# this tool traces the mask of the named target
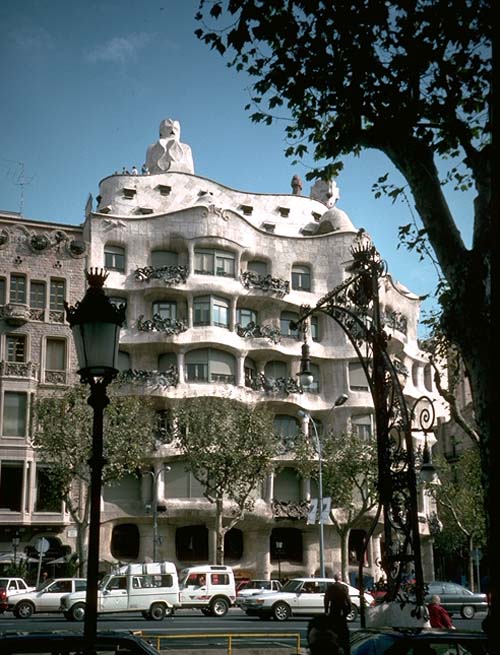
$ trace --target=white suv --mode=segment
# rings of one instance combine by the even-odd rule
[[[7,609],[13,612],[17,618],[24,619],[31,617],[34,613],[47,612],[60,612],[60,600],[63,595],[77,591],[84,591],[86,588],[86,579],[78,578],[58,578],[56,579],[48,580],[45,584],[34,591],[26,593],[9,594],[7,597]]]
[[[324,578],[296,578],[287,582],[281,591],[273,593],[265,593],[249,596],[243,600],[240,606],[249,616],[257,616],[261,618],[274,618],[279,621],[285,621],[291,616],[310,616],[324,613],[324,596],[327,586],[336,582],[332,579]],[[352,610],[346,620],[354,621],[358,614],[360,603],[359,590],[346,584],[352,605]],[[373,596],[365,592],[364,596],[366,605],[370,607],[374,602]]]
[[[7,596],[33,591],[37,587],[28,585],[23,578],[9,577],[0,577],[0,613],[3,613],[7,608]]]

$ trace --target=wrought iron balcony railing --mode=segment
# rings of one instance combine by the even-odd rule
[[[177,386],[179,380],[179,376],[177,367],[173,365],[164,371],[130,369],[120,372],[117,377],[117,381],[123,384],[130,383],[136,383],[145,385],[156,388],[167,388],[171,386]]]
[[[247,325],[243,326],[236,323],[235,328],[238,336],[245,338],[267,338],[275,344],[278,344],[281,340],[280,328],[269,324],[258,325],[251,320]]]
[[[161,317],[159,314],[154,314],[152,319],[144,319],[144,315],[140,315],[137,320],[136,326],[139,331],[154,332],[152,331],[162,332],[168,335],[175,335],[185,331],[188,329],[187,325],[184,321]]]
[[[259,289],[263,291],[276,294],[280,297],[282,297],[290,292],[290,282],[277,278],[273,278],[270,274],[262,276],[252,271],[241,271],[240,277],[242,284],[246,289],[250,289],[251,287]]]
[[[263,374],[258,374],[254,377],[247,378],[245,384],[253,390],[261,390],[270,393],[280,392],[288,395],[294,393],[303,393],[303,387],[293,378],[283,378],[285,377],[272,378],[268,377]]]
[[[188,270],[186,266],[169,265],[171,266],[154,267],[148,266],[136,269],[134,274],[136,280],[149,282],[151,280],[158,279],[168,286],[180,284],[186,282],[188,275]]]

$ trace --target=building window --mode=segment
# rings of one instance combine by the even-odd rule
[[[295,528],[274,528],[271,533],[270,542],[270,557],[273,562],[280,560],[284,560],[299,563],[303,561],[303,551],[302,530]]]
[[[65,340],[48,338],[47,340],[46,353],[46,373],[58,373],[66,371],[66,344]]]
[[[56,489],[55,483],[51,478],[48,468],[41,466],[37,466],[36,471],[36,490],[35,511],[40,512],[61,512],[62,500]]]
[[[298,265],[294,265],[292,269],[292,289],[296,290],[309,291],[311,290],[311,275],[309,266]]]
[[[119,371],[124,372],[122,371],[127,371],[131,369],[130,354],[124,351],[119,350],[118,355],[117,366]]]
[[[300,429],[299,422],[294,416],[284,415],[276,415],[274,419],[274,430],[281,438],[281,445],[284,452],[288,452],[292,451],[298,436]]]
[[[253,381],[257,378],[257,371],[255,362],[250,358],[246,356],[244,364],[245,386],[252,386]]]
[[[6,283],[4,278],[0,278],[0,305],[5,305],[6,301]]]
[[[351,390],[356,391],[369,391],[369,386],[367,378],[361,362],[349,362],[349,385]]]
[[[301,499],[300,486],[301,479],[296,469],[289,467],[285,467],[277,472],[275,476],[274,487],[274,499],[286,502],[298,503]]]
[[[22,508],[21,505],[23,482],[23,462],[2,461],[0,471],[0,507],[4,510],[16,512],[20,512]]]
[[[7,335],[6,340],[7,362],[26,362],[26,337],[23,335]]]
[[[116,559],[120,559],[133,561],[139,559],[140,533],[136,524],[124,524],[115,525],[112,533],[110,549],[112,556]]]
[[[313,341],[318,342],[320,341],[319,320],[319,316],[311,316],[310,321],[310,323],[311,337]]]
[[[424,367],[424,386],[427,391],[431,392],[433,391],[432,374],[432,369],[430,364],[426,364]]]
[[[255,326],[258,322],[258,318],[257,313],[253,310],[245,308],[237,308],[237,323],[243,328],[247,327],[252,322]]]
[[[158,356],[158,370],[164,372],[168,370],[171,366],[177,367],[177,357],[175,353],[169,352],[171,353],[164,353]]]
[[[287,363],[280,361],[271,361],[266,364],[265,368],[264,373],[266,377],[271,379],[286,378],[287,376]]]
[[[228,277],[235,277],[235,256],[232,252],[204,249],[195,249],[195,273]]]
[[[266,276],[268,272],[268,267],[266,261],[252,260],[254,261],[249,261],[247,266],[247,270],[255,273],[262,277]]]
[[[176,529],[175,542],[176,556],[179,561],[200,562],[204,562],[208,561],[208,529],[203,525],[194,525]]]
[[[125,251],[123,247],[110,245],[106,245],[104,251],[104,264],[105,268],[109,270],[113,270],[121,272],[125,272]]]
[[[218,382],[230,384],[235,384],[235,377],[236,365],[235,358],[229,353],[214,349],[198,349],[187,353],[185,358],[186,366],[186,377],[188,382]]]
[[[241,559],[244,553],[243,540],[243,532],[237,528],[233,528],[224,534],[224,549],[225,559],[229,560],[238,561]]]
[[[363,415],[353,415],[351,418],[352,430],[354,434],[358,436],[358,438],[368,441],[371,439],[373,433],[372,422],[372,414],[365,414]]]
[[[299,338],[299,330],[291,328],[291,322],[297,322],[299,318],[298,314],[294,312],[285,311],[281,313],[280,322],[280,335],[286,337]]]
[[[33,280],[30,284],[30,307],[36,309],[45,309],[46,305],[46,286],[45,282],[33,282]]]
[[[177,303],[174,301],[158,301],[153,303],[152,308],[153,317],[157,315],[164,319],[170,319],[171,321],[175,321],[177,317]]]
[[[195,298],[193,302],[193,325],[198,326],[211,325],[221,327],[228,328],[229,324],[229,302],[225,299],[213,296]]]
[[[151,252],[151,264],[153,268],[160,268],[170,266],[178,266],[178,253],[173,251],[156,250]]]
[[[5,391],[4,396],[2,435],[12,437],[25,437],[27,425],[27,394],[18,392]]]
[[[65,289],[65,282],[62,280],[50,280],[50,310],[64,311]]]
[[[22,275],[11,275],[10,280],[10,290],[9,303],[15,303],[26,304],[26,276]]]

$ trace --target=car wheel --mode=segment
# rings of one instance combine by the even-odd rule
[[[25,619],[29,618],[33,615],[34,611],[34,607],[31,603],[27,602],[19,602],[15,607],[14,614],[17,618],[21,619]]]
[[[85,616],[85,604],[83,603],[76,603],[69,611],[74,621],[83,621],[83,620]]]
[[[150,616],[152,620],[158,621],[163,620],[163,619],[165,615],[165,606],[159,603],[155,603],[151,606],[150,611]]]
[[[351,622],[355,621],[358,615],[358,609],[355,605],[351,604],[351,610],[346,617],[347,622]]]
[[[281,621],[286,621],[289,617],[291,613],[289,606],[285,602],[280,602],[275,604],[273,608],[273,615],[276,620]]]
[[[472,606],[467,605],[463,606],[461,610],[461,614],[462,618],[467,619],[473,619],[475,614],[475,608]]]
[[[229,609],[229,605],[227,601],[223,598],[217,598],[212,602],[211,607],[211,611],[212,615],[218,617],[222,617],[226,615]]]

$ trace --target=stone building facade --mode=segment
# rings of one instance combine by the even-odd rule
[[[50,286],[54,270],[66,279],[65,298],[72,304],[84,295],[84,267],[104,268],[110,273],[105,286],[113,302],[126,304],[126,321],[120,337],[120,370],[131,391],[152,397],[160,418],[186,396],[222,396],[254,404],[263,403],[274,412],[277,429],[286,437],[307,429],[308,418],[300,418],[299,409],[311,415],[320,432],[355,430],[369,438],[373,432],[373,410],[370,392],[354,350],[341,328],[325,314],[311,317],[308,332],[314,382],[307,390],[298,384],[302,337],[291,328],[301,305],[314,305],[318,299],[346,278],[351,248],[358,232],[347,215],[335,206],[338,195],[335,184],[317,183],[306,197],[295,175],[291,194],[262,194],[237,191],[195,174],[191,149],[181,142],[178,122],[163,121],[158,141],[148,148],[142,173],[116,173],[100,181],[96,205],[89,203],[83,228],[58,228],[82,247],[77,257],[63,243],[64,259],[55,246],[46,247],[44,257],[22,244],[25,269],[30,280],[42,276],[36,266],[43,260],[46,284]],[[153,550],[153,511],[156,502],[159,558],[175,562],[179,567],[212,559],[215,547],[214,510],[168,438],[151,455],[153,475],[127,478],[104,491],[102,505],[101,562],[150,560]],[[259,492],[254,509],[226,536],[226,561],[243,577],[319,573],[318,525],[306,525],[306,509],[315,489],[309,480],[301,478],[290,459],[283,455]],[[392,354],[408,374],[404,390],[409,399],[433,393],[431,370],[417,340],[420,298],[387,276],[381,297]],[[3,305],[0,386],[3,399],[13,388],[36,394],[47,382],[44,339],[65,337],[67,373],[74,369],[67,327],[58,323],[39,324],[29,316],[15,331],[40,332],[30,358],[39,365],[31,377],[12,380],[4,371],[10,360],[6,334],[11,332],[6,310],[12,299],[6,294]],[[0,525],[30,525],[37,515],[33,503],[36,459],[29,447],[28,422],[15,454],[23,470],[23,508],[0,509]],[[340,541],[332,524],[324,524],[326,570],[330,574],[340,566]],[[425,519],[428,499],[420,494],[425,579],[433,576],[432,546]],[[2,246],[0,273],[8,290],[16,254],[12,239]],[[368,554],[367,571],[377,579],[381,545],[381,529],[374,533]],[[75,546],[66,514],[53,517],[63,545]],[[48,235],[48,224],[26,225],[22,218],[13,216],[10,231],[39,231]],[[5,422],[0,442],[0,459],[13,457]],[[355,553],[362,530],[353,530],[349,549]],[[334,408],[337,397],[347,394],[347,402]],[[355,559],[350,568],[357,572]]]

